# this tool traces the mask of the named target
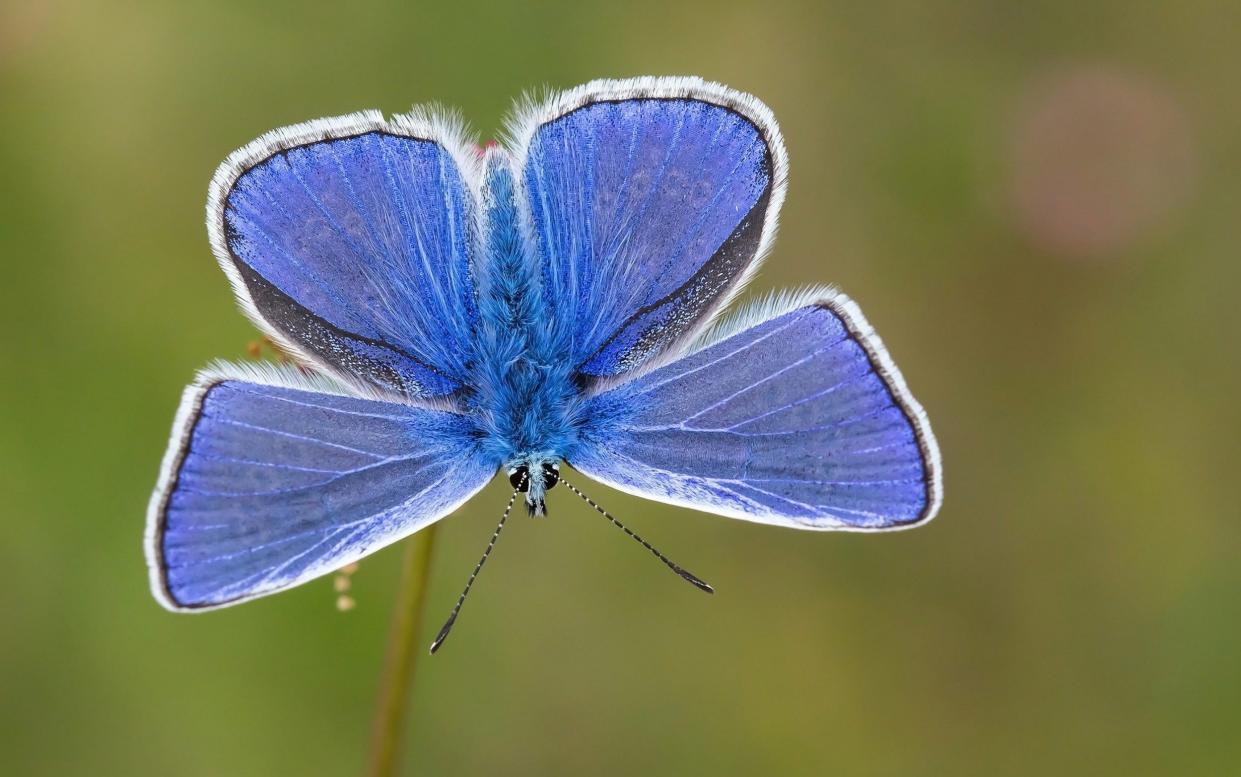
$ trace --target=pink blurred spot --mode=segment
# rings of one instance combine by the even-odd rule
[[[488,149],[499,146],[497,140],[489,140],[481,145],[475,145],[474,149],[477,156],[480,159],[484,157]]]
[[[1182,109],[1165,90],[1130,73],[1100,68],[1078,68],[1044,79],[1026,93],[1012,134],[1010,197],[1017,228],[1043,249],[1077,259],[1111,256],[1131,248],[1164,222],[1187,199],[1196,177],[1196,150],[1189,123]]]
[[[53,9],[53,2],[20,3],[0,3],[0,67],[16,65],[24,55],[34,51],[46,29]]]

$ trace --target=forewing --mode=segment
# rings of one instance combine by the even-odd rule
[[[780,134],[769,110],[753,97],[690,77],[593,82],[526,109],[511,128],[529,234],[542,262],[545,300],[567,330],[573,362],[584,384],[613,384],[676,352],[691,340],[753,271],[774,234],[788,166]]]
[[[451,123],[413,114],[386,121],[374,111],[276,129],[233,154],[217,171],[210,190],[208,224],[212,245],[244,308],[257,325],[291,351],[339,378],[403,398],[414,399],[448,396],[463,386],[470,349],[469,333],[478,319],[471,262],[476,243],[477,173],[470,155]]]
[[[169,609],[194,610],[219,607],[282,590],[336,569],[424,527],[451,512],[485,484],[497,469],[475,451],[464,416],[392,403],[344,396],[325,381],[311,382],[291,368],[284,370],[234,367],[205,374],[186,390],[148,515],[147,550],[153,593]]]
[[[939,507],[942,491],[938,448],[926,417],[857,306],[843,295],[821,292],[778,307],[779,312],[750,327],[740,329],[689,356],[592,399],[592,415],[609,420],[570,462],[575,468],[618,489],[662,501],[752,521],[809,529],[883,530],[909,527],[931,519]]]

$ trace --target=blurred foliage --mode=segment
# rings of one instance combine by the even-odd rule
[[[444,652],[422,666],[412,716],[410,774],[1226,774],[1241,760],[1241,563],[1234,477],[1241,462],[1241,304],[1241,112],[1235,2],[1038,2],[481,3],[7,2],[0,4],[0,565],[5,571],[0,648],[0,770],[7,774],[347,775],[360,769],[399,553],[391,549],[364,562],[354,578],[355,611],[336,613],[329,579],[231,610],[193,617],[164,613],[149,596],[141,552],[143,515],[181,387],[211,357],[241,358],[252,335],[209,252],[202,221],[208,176],[228,152],[273,126],[375,106],[389,113],[432,100],[460,107],[484,138],[494,136],[513,96],[544,84],[565,88],[598,76],[696,73],[760,95],[780,118],[792,157],[792,180],[778,244],[754,290],[830,280],[859,300],[928,410],[945,452],[946,504],[929,528],[874,538],[783,531],[645,503],[595,485],[592,495],[720,591],[710,600],[677,580],[564,493],[547,521],[512,526]],[[447,613],[507,495],[498,481],[442,527],[428,617]],[[1087,221],[1127,202],[1130,171],[1165,198],[1132,214],[1118,240],[1080,244],[1049,238],[1021,208],[1044,206]],[[1110,125],[1055,102],[1056,85],[1101,68],[1123,86]],[[1060,145],[1089,134],[1096,144],[1073,158],[1112,171],[1103,182],[1056,174]],[[1032,158],[1047,187],[1023,199],[1017,166]],[[1161,130],[1128,142],[1126,132],[1150,116],[1177,136],[1170,156]],[[1018,147],[1046,136],[1033,114],[1068,132],[1037,154]],[[1126,94],[1154,96],[1130,114]]]

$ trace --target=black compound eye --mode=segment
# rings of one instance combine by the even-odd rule
[[[508,475],[511,486],[523,493],[529,490],[530,481],[528,466],[523,464],[509,471]],[[544,490],[550,489],[559,482],[559,468],[553,464],[545,463],[541,466]]]
[[[551,489],[559,482],[559,468],[551,464],[545,463],[542,467],[545,490]]]

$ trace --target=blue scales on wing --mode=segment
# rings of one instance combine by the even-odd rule
[[[386,123],[378,114],[365,113],[276,130],[235,153],[217,172],[208,208],[208,224],[215,252],[252,319],[278,341],[338,378],[413,400],[450,395],[463,387],[471,351],[467,335],[478,318],[470,256],[476,242],[474,220],[476,197],[468,182],[471,173],[458,166],[459,146],[429,123],[405,116]]]
[[[924,415],[855,304],[842,296],[825,292],[790,306],[699,351],[593,398],[595,414],[615,419],[598,438],[583,445],[570,463],[577,469],[616,488],[653,499],[758,522],[812,529],[880,530],[910,526],[931,519],[940,501],[939,452]]]
[[[312,383],[288,371],[233,368],[233,374],[208,374],[186,391],[158,491],[152,499],[147,542],[154,591],[172,609],[198,609],[220,606],[278,591],[341,567],[438,520],[474,494],[494,475],[496,464],[479,456],[464,416],[323,391],[323,380]]]
[[[537,108],[516,131],[522,190],[542,265],[544,297],[567,330],[572,363],[584,385],[621,378],[686,344],[741,285],[772,238],[788,166],[778,131],[766,108],[752,98],[696,79],[662,79],[649,82],[601,82],[568,92]]]

